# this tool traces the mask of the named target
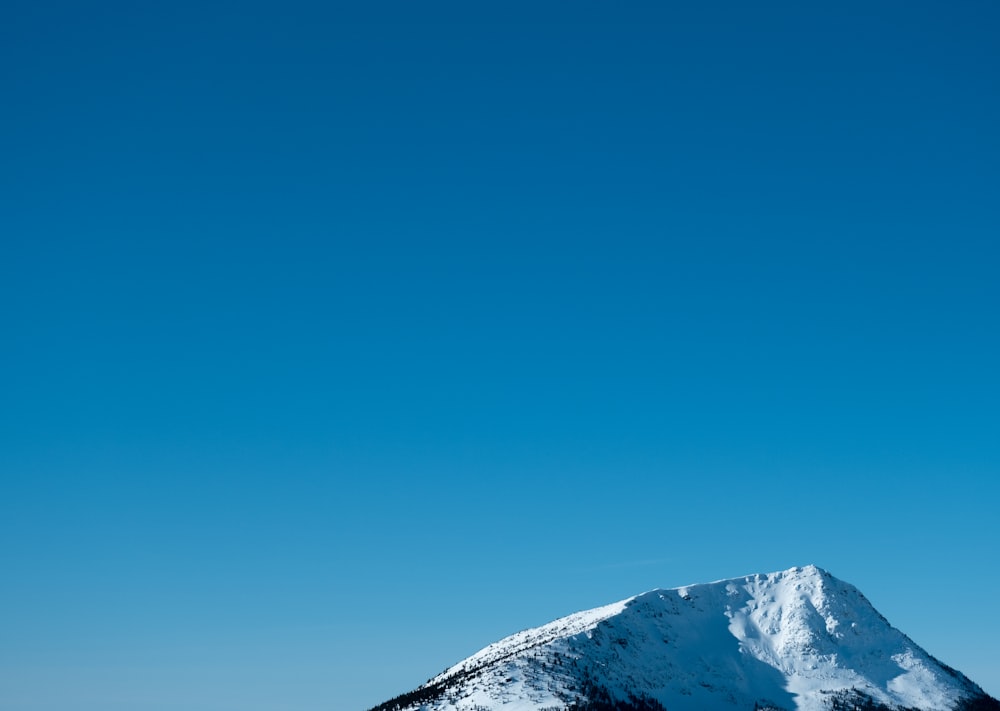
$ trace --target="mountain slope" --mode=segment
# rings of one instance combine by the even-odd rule
[[[609,709],[648,711],[747,710],[766,708],[805,711],[877,711],[881,709],[919,709],[923,711],[1000,711],[1000,705],[962,674],[940,663],[889,624],[855,588],[813,565],[765,575],[756,575],[669,590],[654,590],[620,602],[565,617],[541,627],[520,632],[491,645],[428,681],[422,687],[375,707],[374,711],[602,711]]]

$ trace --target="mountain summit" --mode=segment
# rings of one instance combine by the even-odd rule
[[[613,604],[568,616],[498,641],[434,677],[418,689],[376,706],[372,711],[850,711],[1000,711],[1000,704],[965,676],[933,658],[880,615],[859,590],[813,565],[769,574],[760,574],[673,589],[657,589]]]

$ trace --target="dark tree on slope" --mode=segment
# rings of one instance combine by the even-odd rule
[[[581,699],[567,705],[567,711],[666,711],[662,704],[656,700],[644,695],[634,695],[630,693],[627,700],[618,699],[613,697],[606,688],[585,677],[581,684]]]
[[[956,706],[954,711],[1000,711],[1000,701],[988,695],[964,698]]]
[[[374,707],[368,711],[401,711],[407,708],[429,703],[441,698],[451,689],[458,688],[466,675],[460,674],[456,675],[436,683],[425,686],[393,698]]]
[[[832,711],[921,711],[917,709],[912,709],[881,704],[868,694],[852,688],[853,689],[832,692],[830,696],[829,707]]]

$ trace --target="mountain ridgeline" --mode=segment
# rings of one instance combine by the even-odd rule
[[[1000,704],[962,674],[936,660],[887,622],[857,589],[813,565],[789,570],[667,590],[654,590],[620,602],[565,617],[538,628],[522,631],[487,647],[411,691],[376,706],[370,711],[1000,711]]]

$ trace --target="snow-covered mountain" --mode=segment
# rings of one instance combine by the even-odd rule
[[[889,709],[932,711],[1000,711],[1000,704],[962,674],[936,660],[886,621],[857,589],[814,566],[672,589],[654,590],[617,603],[579,613],[513,635],[491,645],[429,680],[420,688],[379,705],[371,711],[716,711],[776,709],[788,711],[885,711]]]

